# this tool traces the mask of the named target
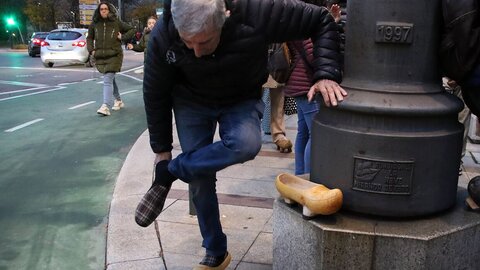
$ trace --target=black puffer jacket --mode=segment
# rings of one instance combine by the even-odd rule
[[[479,63],[480,53],[480,0],[442,0],[442,9],[445,27],[444,35],[442,39],[440,50],[441,62],[445,75],[460,82],[464,79],[472,69],[476,63]]]
[[[220,42],[216,50],[212,55],[196,58],[193,51],[187,48],[180,39],[170,16],[167,3],[163,18],[158,21],[151,34],[148,50],[149,54],[145,65],[144,84],[144,98],[151,144],[154,153],[163,152],[172,150],[172,95],[177,95],[206,104],[228,104],[248,99],[259,99],[261,95],[261,87],[267,79],[267,44],[274,42],[281,42],[289,40],[302,40],[311,36],[314,46],[314,80],[330,79],[341,83],[341,74],[338,62],[339,37],[336,25],[326,8],[310,5],[294,0],[238,0],[226,3],[231,13],[223,28]]]

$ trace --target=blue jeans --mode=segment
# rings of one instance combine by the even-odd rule
[[[104,74],[103,95],[103,103],[106,104],[110,109],[113,105],[113,98],[117,99],[115,100],[120,100],[121,98],[119,92],[118,87],[115,80],[115,73],[111,72]]]
[[[262,100],[249,100],[229,105],[204,105],[177,97],[175,97],[173,103],[174,112],[178,136],[183,152],[171,161],[168,168],[172,174],[190,185],[193,203],[196,209],[201,234],[203,238],[202,246],[206,248],[206,254],[214,256],[220,256],[226,253],[227,247],[227,240],[220,223],[219,209],[216,191],[216,172],[232,165],[245,162],[254,158],[260,150],[262,141],[261,136],[260,121],[264,107]],[[217,124],[219,128],[220,141],[213,142]]]
[[[295,143],[295,174],[298,175],[310,173],[311,163],[311,140],[312,120],[314,115],[319,111],[320,106],[315,99],[309,103],[306,95],[302,96],[295,97],[295,99],[297,106],[298,123],[296,140]]]

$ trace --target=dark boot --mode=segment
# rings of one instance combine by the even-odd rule
[[[468,193],[471,198],[476,204],[480,206],[480,176],[475,176],[477,177],[472,178],[469,183],[468,186]]]

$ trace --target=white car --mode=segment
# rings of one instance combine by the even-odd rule
[[[78,64],[84,64],[87,66],[91,66],[89,54],[87,50],[86,38],[88,34],[88,29],[71,28],[69,29],[58,29],[51,31],[49,35],[41,43],[41,47],[40,54],[42,63],[46,67],[52,67],[55,63]]]

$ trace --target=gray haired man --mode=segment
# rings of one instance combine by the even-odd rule
[[[151,146],[156,155],[156,175],[154,183],[137,206],[135,220],[141,226],[149,226],[162,211],[164,203],[173,181],[179,179],[190,184],[206,255],[195,269],[225,269],[232,259],[227,250],[227,238],[222,229],[216,192],[216,172],[234,164],[242,163],[254,158],[261,148],[261,137],[260,122],[264,105],[261,99],[262,86],[267,79],[267,47],[268,43],[292,40],[301,40],[311,37],[314,45],[314,83],[308,95],[310,101],[317,92],[321,93],[326,106],[335,106],[348,94],[338,84],[342,80],[338,58],[339,38],[336,25],[326,8],[310,5],[294,0],[173,0],[165,2],[164,14],[151,33],[144,77],[144,99]],[[172,108],[174,112],[176,126],[182,150],[181,154],[172,160]],[[221,140],[213,142],[214,135],[217,125]]]

